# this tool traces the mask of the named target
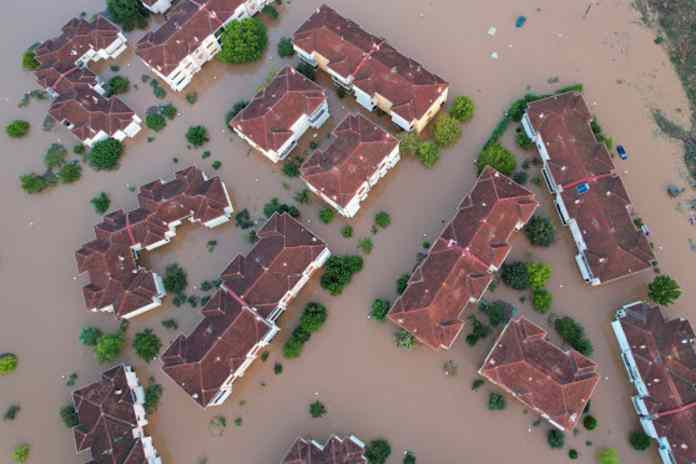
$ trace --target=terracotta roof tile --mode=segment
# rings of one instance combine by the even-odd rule
[[[288,451],[281,464],[366,464],[367,460],[364,456],[365,448],[349,437],[342,439],[336,436],[332,436],[324,445],[313,440],[306,440],[302,438],[298,438]]]
[[[501,266],[510,249],[509,241],[514,231],[529,220],[538,205],[533,194],[491,168],[486,168],[477,181],[473,189],[463,200],[456,215],[445,227],[443,231],[431,248],[429,254],[411,275],[406,290],[395,302],[388,315],[390,320],[411,333],[423,343],[434,349],[448,348],[453,344],[464,325],[461,315],[470,301],[479,300],[494,277],[490,271]]]
[[[515,396],[529,407],[546,416],[565,431],[569,431],[575,427],[599,380],[595,363],[575,351],[563,351],[548,341],[544,330],[521,316],[510,321],[499,337],[479,372],[482,376]]]

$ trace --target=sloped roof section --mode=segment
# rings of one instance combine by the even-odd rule
[[[564,351],[548,341],[546,331],[523,317],[519,317],[510,321],[501,334],[478,373],[538,412],[547,415],[554,424],[565,431],[570,431],[575,427],[586,405],[599,381],[595,363],[574,350]]]
[[[303,178],[311,185],[341,206],[346,206],[357,193],[359,189],[378,170],[380,163],[398,146],[399,141],[386,131],[361,115],[354,114],[346,117],[333,131],[334,139],[329,147],[323,152],[316,152],[303,163],[301,170]]]
[[[341,438],[333,435],[325,444],[321,444],[313,440],[306,440],[303,438],[298,438],[293,444],[280,464],[367,464],[367,460],[364,455],[365,449],[363,444],[353,437]]]
[[[515,230],[528,222],[538,205],[533,193],[488,166],[482,173],[471,192],[464,198],[455,217],[446,225],[442,233],[434,243],[427,256],[411,275],[406,289],[393,305],[388,315],[391,321],[411,333],[423,343],[434,349],[449,348],[454,342],[464,326],[462,315],[469,302],[479,300],[493,279],[491,271],[500,267],[510,251],[510,240]]]

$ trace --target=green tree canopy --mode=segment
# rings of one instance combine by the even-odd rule
[[[36,70],[41,65],[36,59],[35,52],[32,50],[26,50],[22,55],[22,66],[25,70],[30,71]]]
[[[365,450],[365,456],[367,459],[369,464],[384,464],[387,460],[391,453],[391,447],[388,441],[384,439],[378,439],[370,441]]]
[[[224,63],[233,64],[242,64],[256,61],[260,59],[268,44],[268,39],[266,26],[259,20],[255,18],[247,18],[239,21],[232,21],[225,29],[220,36],[221,50],[217,56],[218,60]]]
[[[136,28],[140,29],[144,29],[148,23],[149,11],[143,5],[140,0],[107,0],[107,10],[109,17],[126,31],[130,31]]]
[[[96,358],[99,363],[109,363],[115,361],[120,355],[125,343],[125,338],[123,333],[119,332],[114,334],[104,335],[99,338],[95,348]]]
[[[160,352],[162,344],[159,338],[155,335],[151,329],[148,328],[138,333],[137,332],[133,340],[133,347],[135,351],[142,359],[148,363],[157,357]]]
[[[192,146],[197,147],[204,145],[205,143],[209,141],[207,129],[203,126],[199,125],[200,126],[193,126],[189,128],[186,134],[186,139]]]
[[[302,327],[306,330],[311,333],[318,331],[324,324],[327,318],[327,310],[325,306],[316,302],[310,302],[305,307],[299,322],[301,328]]]
[[[658,275],[648,286],[648,295],[651,300],[660,305],[668,306],[675,302],[680,296],[682,292],[678,283],[668,275]]]
[[[430,169],[436,164],[439,159],[440,155],[440,150],[439,146],[435,142],[427,141],[419,144],[417,152],[417,157],[425,167]]]
[[[556,231],[555,227],[548,217],[536,215],[533,216],[524,229],[525,234],[532,245],[544,247],[548,247],[555,242],[556,235]]]
[[[158,113],[151,113],[146,116],[145,123],[146,127],[156,132],[158,132],[165,128],[167,123],[165,118],[162,114]]]
[[[31,194],[40,192],[44,190],[50,186],[48,182],[43,176],[33,173],[29,173],[31,174],[21,175],[20,180],[21,188],[27,193]]]
[[[461,136],[462,130],[458,120],[443,113],[436,118],[433,128],[433,136],[436,143],[442,147],[448,147],[457,143]]]
[[[123,152],[123,144],[119,141],[113,138],[108,138],[94,144],[88,156],[88,160],[91,167],[98,171],[101,170],[113,170],[117,168],[119,164],[120,158]]]
[[[282,37],[278,43],[278,52],[279,56],[283,58],[290,57],[294,56],[295,52],[291,38],[286,37]]]
[[[600,451],[598,455],[598,464],[621,464],[620,458],[617,450],[612,448],[607,448]]]
[[[517,165],[517,161],[513,154],[500,144],[497,142],[486,147],[480,154],[477,163],[478,172],[481,173],[486,166],[491,166],[506,176],[510,176],[514,172]]]
[[[26,121],[22,120],[15,120],[6,125],[6,132],[9,137],[14,138],[21,138],[27,135],[30,129],[30,123]]]
[[[550,278],[552,274],[552,270],[551,266],[545,263],[537,262],[532,263],[528,263],[527,266],[529,278],[529,283],[531,288],[536,289],[543,288],[546,284]]]
[[[470,97],[464,96],[457,96],[454,100],[449,110],[450,115],[457,120],[461,122],[466,122],[472,119],[474,114],[475,108],[474,102]]]
[[[167,266],[165,270],[165,275],[163,279],[165,290],[170,293],[176,294],[180,294],[184,292],[188,284],[187,279],[187,274],[183,268],[177,264],[174,263]]]
[[[516,290],[524,290],[530,287],[528,267],[526,263],[520,262],[505,263],[501,269],[501,280],[508,286]]]
[[[0,354],[0,376],[9,374],[15,371],[18,365],[18,358],[15,354],[11,353]]]

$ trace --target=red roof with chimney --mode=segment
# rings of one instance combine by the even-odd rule
[[[296,440],[288,451],[281,464],[367,464],[367,460],[364,455],[365,448],[354,441],[349,437],[342,439],[336,436],[332,436],[324,445],[322,445],[312,440],[306,440],[300,437]]]
[[[667,437],[678,464],[688,464],[696,461],[696,390],[692,387],[696,382],[696,352],[693,344],[695,337],[693,329],[689,321],[683,318],[666,319],[658,307],[644,303],[624,308],[624,315],[618,319],[625,334],[640,375],[648,390],[648,396],[643,398],[650,414],[655,417],[653,421],[659,435]]]
[[[90,308],[99,308],[113,305],[115,315],[120,318],[150,303],[157,294],[154,274],[138,264],[131,248],[135,246],[146,247],[167,239],[166,233],[170,231],[169,224],[189,217],[195,222],[206,222],[226,214],[225,209],[230,205],[220,177],[206,179],[204,172],[193,166],[177,172],[174,180],[168,182],[156,181],[142,187],[138,196],[140,207],[127,213],[122,210],[117,210],[105,216],[103,222],[95,226],[96,239],[86,244],[75,253],[79,272],[88,272],[90,283],[83,288],[86,306]]]
[[[408,122],[422,118],[435,101],[448,89],[448,83],[438,76],[426,70],[422,65],[402,54],[382,39],[371,35],[355,23],[343,17],[326,5],[322,5],[298,30],[294,36],[294,41],[297,46],[308,53],[316,52],[329,60],[328,67],[344,78],[353,77],[353,84],[370,95],[379,94],[394,104],[391,110]]]
[[[588,182],[589,191],[580,194],[575,187],[564,191],[561,195],[568,213],[577,223],[587,247],[585,254],[593,275],[600,279],[603,283],[649,269],[656,258],[646,237],[635,225],[632,218],[630,198],[619,176],[612,174]]]
[[[391,321],[411,333],[420,341],[433,349],[450,348],[465,325],[461,316],[469,302],[479,300],[494,277],[489,270],[499,268],[511,249],[510,240],[518,225],[528,223],[538,205],[534,194],[492,168],[486,167],[471,192],[463,199],[455,216],[448,224],[432,246],[427,256],[411,275],[406,289],[393,305],[388,315]]]
[[[599,381],[595,363],[575,350],[564,351],[548,341],[546,331],[521,316],[510,321],[499,337],[478,373],[514,396],[529,407],[546,416],[565,431],[570,431],[576,426],[586,405]]]
[[[303,116],[309,116],[327,101],[326,94],[321,87],[291,67],[286,67],[278,73],[271,83],[258,93],[251,102],[230,121],[230,126],[238,130],[264,150],[278,150],[293,135],[292,126]]]
[[[213,34],[227,21],[233,16],[239,6],[243,4],[245,0],[183,0],[167,13],[167,21],[155,30],[147,33],[138,41],[135,53],[149,65],[159,71],[162,75],[167,76],[178,67],[181,61],[200,47],[204,39]]]
[[[263,317],[267,317],[278,305],[283,296],[301,279],[305,270],[326,248],[326,244],[288,214],[274,214],[257,234],[259,240],[246,256],[238,255],[227,267],[221,275],[224,287],[238,295],[247,303],[255,308]]]
[[[101,380],[74,392],[72,400],[80,423],[73,430],[77,452],[90,449],[93,460],[91,464],[146,464],[148,460],[145,455],[143,444],[140,438],[134,438],[132,431],[138,427],[138,421],[134,411],[135,395],[128,384],[124,367],[120,365],[105,372]]]
[[[316,152],[303,163],[301,170],[303,179],[324,194],[341,206],[346,206],[357,193],[359,189],[379,168],[381,162],[399,145],[399,141],[386,131],[363,116],[355,114],[347,116],[333,131],[334,140],[324,152]]]
[[[527,111],[528,116],[536,132],[542,136],[550,159],[548,163],[552,174],[558,185],[566,186],[598,176],[611,174],[615,168],[605,144],[598,142],[592,130],[590,124],[593,118],[582,95],[577,92],[567,92],[529,103]]]

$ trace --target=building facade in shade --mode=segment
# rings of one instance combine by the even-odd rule
[[[157,180],[141,187],[138,197],[139,207],[128,212],[117,210],[105,216],[102,222],[95,227],[96,239],[85,244],[76,253],[78,272],[87,274],[89,282],[82,288],[86,307],[91,311],[113,313],[116,318],[130,319],[159,306],[166,293],[161,276],[141,265],[140,252],[153,250],[168,243],[175,237],[177,228],[186,221],[212,228],[229,221],[233,208],[226,187],[219,177],[208,179],[204,172],[193,166],[177,172],[175,178],[169,181]]]
[[[684,318],[665,319],[659,307],[640,301],[624,305],[618,312],[611,325],[619,346],[621,360],[625,367],[630,381],[635,391],[631,401],[645,433],[656,440],[660,458],[664,464],[691,464],[696,462],[696,391],[693,386],[696,375],[696,351],[694,347],[695,336],[691,324]]]
[[[365,444],[353,435],[343,438],[333,434],[325,444],[310,439],[298,438],[289,449],[280,464],[367,464],[367,459],[365,456]]]
[[[145,407],[145,392],[131,366],[120,365],[103,373],[101,380],[73,392],[73,403],[79,424],[73,428],[76,451],[80,453],[88,451],[92,454],[90,464],[161,464],[162,460],[153,445],[151,437],[147,436],[144,428],[148,423]]]
[[[463,314],[470,304],[479,301],[494,278],[494,274],[502,265],[511,250],[511,239],[515,231],[520,230],[529,220],[538,206],[535,195],[509,178],[490,167],[486,167],[477,180],[471,192],[462,200],[456,214],[430,248],[426,257],[411,274],[406,289],[397,299],[388,313],[388,318],[399,327],[409,332],[422,343],[433,349],[449,349],[458,337],[465,325]]]
[[[637,227],[629,195],[620,177],[616,174],[613,162],[605,144],[598,141],[592,129],[593,118],[581,94],[577,92],[568,92],[529,103],[521,124],[527,135],[535,144],[543,164],[542,174],[549,192],[553,195],[556,208],[562,223],[568,227],[578,250],[576,261],[582,277],[588,283],[594,286],[606,283],[650,269],[655,261],[655,256],[643,231]]]
[[[319,129],[329,118],[328,102],[325,91],[319,86],[291,67],[286,67],[277,74],[271,82],[255,95],[251,102],[228,123],[231,129],[244,140],[274,163],[285,159],[295,147],[302,136],[311,128]]]
[[[333,140],[327,149],[322,152],[317,151],[304,162],[301,168],[302,177],[308,188],[344,216],[350,218],[355,216],[360,208],[361,202],[365,201],[370,191],[400,160],[399,141],[383,129],[361,115],[350,114],[332,132]]]
[[[325,243],[286,213],[275,213],[258,233],[259,240],[247,255],[238,255],[220,275],[221,286],[202,310],[203,318],[190,334],[178,336],[161,357],[164,372],[201,407],[220,406],[232,393],[234,383],[240,379],[258,356],[262,348],[268,345],[279,331],[276,321],[309,280],[315,271],[322,267],[331,254]]]
[[[344,17],[326,5],[322,5],[293,35],[294,48],[303,61],[328,73],[336,84],[352,94],[358,103],[369,111],[380,110],[390,115],[393,123],[403,130],[421,132],[437,113],[447,100],[449,84],[441,78],[425,69],[421,64],[401,53],[383,39],[367,32],[356,23]]]

